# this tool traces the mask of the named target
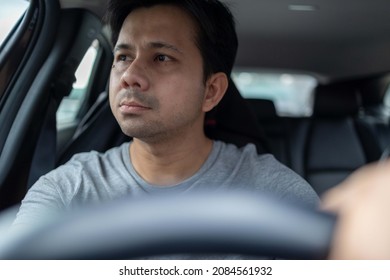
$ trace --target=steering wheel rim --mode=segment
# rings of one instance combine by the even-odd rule
[[[231,193],[203,193],[157,197],[151,197],[139,199],[127,198],[115,201],[99,207],[92,207],[69,214],[35,230],[26,236],[17,239],[0,249],[0,259],[134,259],[159,255],[196,253],[209,254],[235,254],[255,256],[269,256],[279,258],[308,259],[322,259],[327,257],[336,217],[335,216],[274,199],[268,196],[249,193],[233,192]]]

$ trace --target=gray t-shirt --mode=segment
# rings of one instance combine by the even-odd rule
[[[220,190],[228,190],[241,189],[271,193],[276,197],[294,200],[311,207],[315,207],[319,201],[318,197],[308,183],[294,172],[278,162],[273,156],[268,154],[258,155],[254,145],[250,144],[242,148],[238,148],[231,144],[215,141],[209,157],[195,175],[176,185],[165,187],[149,184],[139,176],[133,167],[129,153],[129,143],[125,143],[104,153],[93,152],[77,154],[67,163],[41,177],[31,188],[24,199],[16,219],[14,225],[33,224],[45,213],[70,209],[89,203],[98,203],[111,200],[125,196],[135,196],[145,194],[151,194],[189,192],[213,188]]]

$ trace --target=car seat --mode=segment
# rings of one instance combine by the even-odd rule
[[[318,86],[315,93],[315,99],[313,112],[313,116],[309,122],[302,122],[299,127],[292,136],[291,149],[292,168],[309,182],[319,195],[342,181],[355,170],[367,163],[376,160],[380,157],[380,149],[371,129],[365,125],[359,120],[360,100],[357,89],[346,84],[335,84],[324,86]]]

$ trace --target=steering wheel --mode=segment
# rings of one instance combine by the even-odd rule
[[[184,253],[239,254],[254,256],[267,256],[281,258],[306,259],[321,259],[327,256],[336,218],[329,214],[305,208],[286,202],[282,202],[268,196],[249,193],[234,192],[228,193],[209,192],[186,195],[179,195],[158,197],[154,196],[139,199],[125,198],[98,207],[94,206],[83,210],[70,213],[15,240],[0,248],[0,259],[134,259],[142,257]]]

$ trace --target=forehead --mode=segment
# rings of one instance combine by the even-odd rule
[[[118,42],[122,40],[129,40],[136,41],[137,39],[146,40],[160,40],[171,42],[188,42],[195,43],[195,41],[197,26],[191,15],[181,8],[173,5],[156,5],[151,7],[144,7],[138,8],[131,12],[126,18],[121,29]]]

